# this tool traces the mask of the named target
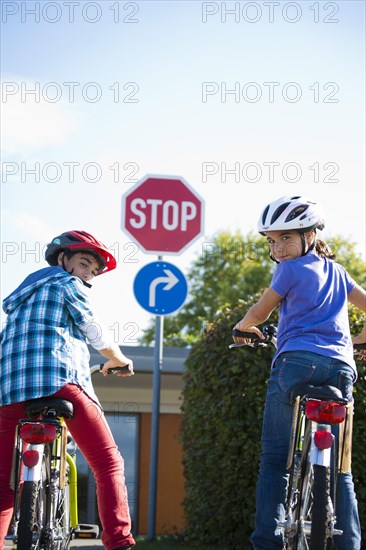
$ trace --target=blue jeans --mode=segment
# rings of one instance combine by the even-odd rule
[[[256,497],[255,530],[251,537],[253,548],[257,550],[283,549],[283,535],[276,527],[277,522],[284,519],[285,511],[284,507],[287,481],[286,466],[292,415],[292,407],[290,403],[290,391],[295,386],[304,383],[319,385],[329,384],[338,387],[345,379],[350,389],[356,378],[356,373],[350,366],[338,360],[309,352],[285,352],[278,357],[271,371],[267,392],[262,431],[262,448]],[[356,497],[351,473],[340,474],[337,498],[337,521],[336,528],[343,530],[343,534],[334,537],[334,543],[337,550],[359,550],[361,546],[361,532]]]

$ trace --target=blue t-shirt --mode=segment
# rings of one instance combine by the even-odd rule
[[[319,256],[312,250],[304,256],[291,260],[284,261],[278,265],[272,279],[271,288],[284,299],[281,303],[278,330],[278,345],[274,360],[281,353],[287,351],[309,351],[341,360],[356,369],[353,357],[353,348],[350,333],[348,313],[348,295],[356,284],[343,267],[330,259]]]

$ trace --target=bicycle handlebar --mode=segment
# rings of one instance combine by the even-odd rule
[[[233,329],[232,332],[232,336],[250,339],[251,340],[253,341],[258,340],[265,342],[267,340],[261,340],[255,333],[251,332],[249,332],[241,331],[237,329]]]
[[[250,332],[241,331],[237,329],[232,329],[232,336],[237,337],[248,339],[252,342],[249,343],[236,343],[229,345],[229,349],[245,346],[246,345],[252,347],[268,347],[269,343],[276,347],[277,343],[277,328],[272,325],[267,325],[263,327],[262,333],[266,337],[262,340],[256,333]],[[366,361],[366,343],[361,344],[355,344],[353,347],[355,356],[360,360]]]
[[[128,365],[122,366],[118,366],[107,370],[109,376],[111,374],[124,373],[132,375],[134,374],[132,363]],[[104,363],[100,364],[97,364],[92,366],[90,369],[92,375],[96,373],[97,372],[101,372],[104,366]]]
[[[265,325],[262,331],[265,338],[261,339],[256,333],[250,332],[241,331],[237,329],[233,329],[232,336],[237,337],[249,339],[252,342],[248,343],[235,343],[230,345],[229,348],[230,349],[247,345],[253,347],[268,347],[270,343],[276,348],[277,340],[277,328],[272,325]]]
[[[354,350],[354,354],[357,359],[361,361],[366,361],[366,343],[362,343],[364,344],[354,344],[353,348]]]

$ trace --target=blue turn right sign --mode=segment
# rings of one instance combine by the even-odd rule
[[[187,282],[183,273],[175,266],[169,262],[161,261],[149,263],[138,272],[135,278],[133,287],[135,296],[138,302],[145,310],[156,315],[167,315],[179,309],[183,304],[187,295]]]

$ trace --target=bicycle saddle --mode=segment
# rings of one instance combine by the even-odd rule
[[[49,397],[45,397],[27,401],[25,407],[26,413],[28,417],[37,417],[42,413],[45,417],[51,409],[54,412],[52,415],[53,417],[60,416],[66,419],[71,419],[73,416],[73,405],[71,402],[64,399]]]
[[[291,402],[298,396],[302,397],[307,396],[305,397],[321,400],[332,400],[345,402],[347,401],[343,396],[341,390],[333,386],[328,385],[320,386],[316,386],[309,384],[302,384],[294,387],[291,391],[290,398],[291,396]]]

